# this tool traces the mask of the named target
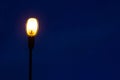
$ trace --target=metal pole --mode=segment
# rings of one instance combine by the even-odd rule
[[[29,53],[29,80],[32,80],[32,52],[34,45],[34,37],[28,37],[28,41]]]
[[[29,48],[29,80],[32,80],[32,49]]]

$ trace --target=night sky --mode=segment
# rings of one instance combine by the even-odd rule
[[[28,80],[28,74],[29,56],[27,36],[25,31],[25,27],[26,21],[29,17],[34,17],[38,18],[40,25],[39,32],[35,39],[35,46],[33,52],[33,80],[120,80],[120,1],[112,0],[37,0],[39,1],[33,0],[18,0],[14,1],[10,0],[4,0],[0,2],[0,35],[1,33],[0,40],[0,80]]]

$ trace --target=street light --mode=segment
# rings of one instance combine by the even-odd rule
[[[34,46],[34,39],[37,34],[38,30],[38,25],[39,27],[38,22],[39,21],[35,18],[30,18],[27,20],[26,27],[26,32],[28,37],[28,41],[29,53],[29,80],[32,80],[32,50]]]

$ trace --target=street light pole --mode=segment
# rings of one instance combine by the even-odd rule
[[[32,49],[29,49],[29,80],[32,80]]]
[[[38,29],[38,22],[36,18],[32,18],[28,19],[28,20],[26,24],[26,30],[28,37],[28,41],[29,55],[29,80],[32,80],[32,51],[34,47],[34,39],[37,33]]]
[[[34,37],[28,37],[28,41],[29,53],[29,80],[32,80],[32,51],[34,47]]]

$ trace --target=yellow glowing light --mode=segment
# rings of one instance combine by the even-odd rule
[[[30,18],[27,20],[26,27],[26,31],[28,36],[32,37],[36,35],[38,31],[38,22],[36,18]]]

